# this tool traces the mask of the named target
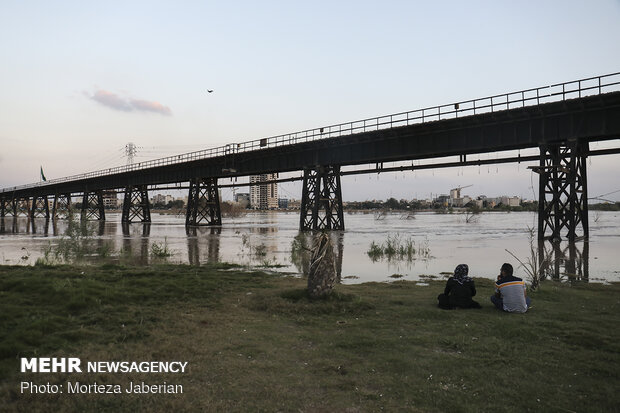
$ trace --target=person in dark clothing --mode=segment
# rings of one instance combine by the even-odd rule
[[[476,295],[476,291],[474,282],[468,275],[468,268],[467,264],[459,264],[456,268],[453,276],[449,278],[446,284],[444,292],[438,296],[438,306],[443,309],[464,308],[481,308],[480,304],[471,298]]]

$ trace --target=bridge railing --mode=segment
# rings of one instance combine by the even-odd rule
[[[89,172],[26,185],[4,188],[0,192],[6,192],[72,181],[88,179],[171,165],[270,148],[344,136],[361,133],[479,114],[536,105],[616,91],[620,91],[620,72],[535,88],[431,107],[332,125],[238,143],[233,143],[218,147],[161,158],[148,161]]]

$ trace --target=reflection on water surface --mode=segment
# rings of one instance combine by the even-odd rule
[[[344,283],[392,280],[394,275],[400,275],[402,279],[417,280],[430,276],[443,277],[461,263],[468,263],[471,276],[494,279],[502,262],[512,262],[518,275],[525,277],[526,272],[507,251],[511,252],[525,262],[534,249],[545,265],[545,273],[556,278],[598,281],[620,281],[617,253],[620,242],[620,212],[596,212],[596,220],[590,219],[590,242],[552,244],[548,242],[532,246],[528,238],[528,228],[536,225],[536,215],[532,213],[482,213],[476,222],[468,222],[459,214],[418,213],[403,220],[399,214],[388,214],[378,219],[372,214],[350,213],[346,215],[347,231],[331,233],[335,249],[338,274]],[[139,264],[146,265],[154,261],[152,254],[153,244],[165,245],[173,254],[168,261],[195,265],[222,261],[251,266],[267,266],[281,272],[303,273],[308,267],[304,252],[311,244],[309,235],[298,232],[299,215],[292,212],[252,212],[240,217],[226,219],[222,228],[196,227],[186,229],[183,217],[153,213],[152,224],[120,224],[120,214],[107,214],[107,222],[91,222],[97,242],[108,243],[114,251],[131,257]],[[33,264],[46,246],[57,244],[67,229],[67,221],[7,217],[0,220],[0,258],[4,264]],[[381,244],[396,236],[428,247],[428,256],[399,259],[371,259],[368,253],[373,243]]]

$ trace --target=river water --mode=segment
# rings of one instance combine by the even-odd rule
[[[468,263],[471,276],[495,279],[502,262],[512,262],[518,276],[527,277],[525,269],[508,251],[524,262],[534,253],[538,257],[538,242],[531,242],[528,227],[536,227],[536,214],[527,212],[513,213],[497,212],[481,213],[468,223],[464,214],[441,214],[423,212],[413,215],[395,213],[379,216],[369,213],[345,213],[346,231],[332,234],[338,271],[344,284],[374,281],[390,281],[398,278],[423,282],[428,276],[442,278],[460,263]],[[298,232],[299,212],[252,212],[240,217],[224,219],[221,229],[202,227],[186,230],[184,217],[153,212],[153,223],[146,225],[135,223],[123,227],[120,222],[120,214],[109,213],[104,223],[93,222],[95,242],[108,245],[113,253],[123,252],[143,264],[154,262],[153,249],[166,246],[172,253],[168,262],[199,264],[216,261],[237,263],[253,267],[265,267],[279,272],[301,274],[307,264],[307,253],[299,245],[309,245],[311,240]],[[548,270],[559,278],[606,282],[620,281],[620,212],[590,212],[590,242],[564,243],[555,249],[548,241],[542,248],[550,258]],[[32,221],[24,217],[0,219],[0,258],[5,265],[33,264],[47,246],[57,244],[67,230],[67,220],[59,220],[56,224],[38,218]],[[378,246],[385,246],[389,238],[395,244],[414,246],[416,252],[412,254],[370,257],[368,253],[373,242]]]

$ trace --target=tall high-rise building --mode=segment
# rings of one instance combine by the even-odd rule
[[[277,183],[265,183],[267,184],[253,185],[250,188],[250,202],[251,208],[264,210],[271,209],[278,209],[278,192]],[[250,183],[258,183],[278,179],[278,173],[272,173],[272,174],[250,175]]]

